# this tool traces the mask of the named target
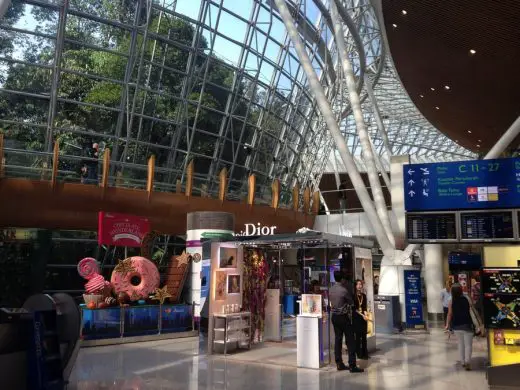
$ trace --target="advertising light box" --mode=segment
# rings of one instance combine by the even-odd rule
[[[405,192],[405,207],[407,211],[461,210],[507,208],[520,208],[520,158],[506,158],[508,159],[480,160],[426,164],[412,164],[404,165],[403,169]]]

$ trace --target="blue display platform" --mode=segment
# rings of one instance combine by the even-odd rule
[[[84,305],[80,305],[82,316],[81,338],[84,340],[93,340],[150,335],[191,331],[194,329],[193,316],[193,309],[192,305],[142,305],[122,307],[113,307],[98,309],[88,309]]]

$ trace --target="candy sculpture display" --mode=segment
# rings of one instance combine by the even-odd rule
[[[105,288],[105,280],[103,276],[99,274],[98,274],[94,276],[85,284],[85,292],[88,294],[101,294]]]
[[[84,299],[89,308],[95,308],[106,297],[111,296],[112,286],[110,282],[106,281],[100,273],[100,268],[98,263],[94,258],[88,257],[81,260],[78,264],[77,269],[80,276],[86,279]]]
[[[117,295],[125,292],[131,301],[138,301],[139,299],[148,298],[149,294],[154,293],[160,282],[160,276],[157,268],[155,264],[149,260],[143,257],[131,257],[122,261],[115,267],[111,277],[111,282]]]
[[[93,257],[88,257],[81,260],[78,264],[77,269],[80,276],[85,279],[89,280],[100,274],[99,263]]]

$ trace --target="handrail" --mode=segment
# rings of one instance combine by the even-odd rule
[[[172,169],[157,167],[155,163],[155,156],[151,157],[146,165],[110,161],[110,150],[106,148],[102,159],[64,154],[60,154],[59,144],[55,142],[53,153],[30,150],[22,151],[18,149],[4,148],[4,136],[0,133],[0,179],[6,176],[6,173],[18,173],[10,176],[28,178],[39,179],[43,181],[48,181],[50,171],[50,181],[51,187],[54,191],[65,176],[77,177],[78,172],[60,168],[60,161],[97,162],[102,164],[101,180],[99,180],[99,173],[96,181],[103,190],[103,197],[108,187],[128,188],[129,187],[147,191],[149,201],[156,190],[164,189],[168,192],[179,193],[179,184],[182,191],[182,182],[173,184],[154,181],[156,173],[171,173],[176,171]],[[256,179],[253,174],[248,177],[248,189],[246,201],[251,207],[255,204],[268,206],[275,209],[279,208],[279,198],[281,192],[279,186],[272,186],[270,200],[256,193]],[[302,211],[301,203],[303,207],[303,213],[317,215],[320,207],[316,202],[319,198],[315,196],[312,197],[313,204],[311,209],[311,199],[310,188],[307,188],[303,194],[303,202],[299,201],[301,196],[297,183],[291,191],[296,198],[292,201],[293,211]],[[201,196],[210,196],[205,186],[195,187],[196,177],[194,159],[189,164],[188,174],[185,179],[184,192],[185,196],[191,197],[195,188]],[[116,171],[116,175],[110,175],[109,165],[123,165],[128,169],[146,172],[146,179],[130,178],[122,178]],[[25,157],[35,157],[33,166],[9,164],[9,158],[1,158],[5,155],[9,156],[18,155]],[[216,195],[222,201],[234,201],[243,202],[244,198],[223,192],[220,184]],[[219,181],[228,180],[226,170],[218,177]],[[27,175],[20,174],[20,172],[34,172]],[[52,166],[48,167],[48,161],[52,159]]]

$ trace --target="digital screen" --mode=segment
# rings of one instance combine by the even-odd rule
[[[472,253],[456,251],[448,252],[448,262],[450,266],[450,269],[464,269],[471,270],[480,269],[482,265],[482,259],[480,253]]]
[[[503,158],[505,159],[479,160],[425,164],[409,164],[403,166],[403,172],[405,199],[405,210],[410,211],[463,210],[479,209],[520,208],[520,158]]]
[[[520,329],[520,295],[487,294],[484,294],[483,302],[484,316],[484,323],[486,328],[511,329]]]
[[[485,269],[482,271],[481,282],[482,290],[484,294],[520,294],[520,270],[516,269]]]
[[[451,240],[457,240],[456,223],[456,215],[453,213],[441,213],[437,214],[406,214],[407,232],[407,239],[411,241]]]
[[[512,212],[506,211],[488,211],[490,212],[468,213],[461,213],[461,229],[462,239],[514,239],[513,218]]]

